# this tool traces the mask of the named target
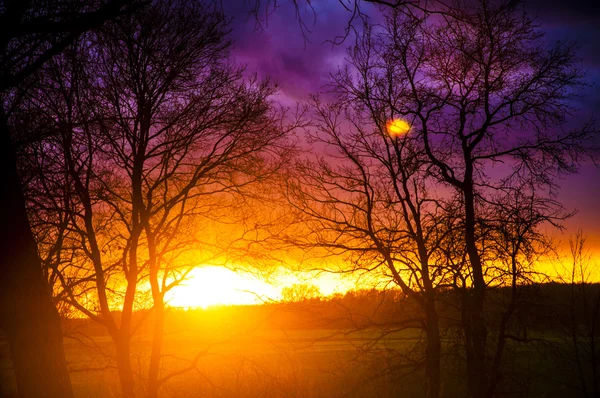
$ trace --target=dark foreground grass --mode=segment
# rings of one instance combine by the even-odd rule
[[[200,354],[200,358],[193,369],[168,381],[160,391],[164,397],[327,397],[340,396],[356,397],[375,396],[396,396],[417,397],[422,395],[420,381],[410,372],[405,372],[404,381],[400,384],[394,382],[388,368],[391,353],[410,351],[418,341],[418,335],[412,331],[392,334],[376,339],[380,335],[371,331],[355,332],[324,330],[306,330],[282,331],[265,330],[244,333],[198,334],[189,331],[167,335],[164,349],[165,355],[162,374],[166,375],[190,367],[190,361]],[[117,374],[106,360],[113,354],[111,341],[105,337],[97,337],[92,340],[66,342],[67,356],[73,367],[72,380],[77,397],[117,397],[119,389]],[[150,345],[149,339],[137,339],[133,347],[133,361],[143,387]]]
[[[172,332],[166,336],[162,374],[163,376],[189,367],[189,371],[168,380],[160,390],[162,397],[385,397],[423,397],[422,373],[411,366],[411,360],[419,356],[422,349],[420,334],[415,330],[392,332],[372,328],[360,331],[319,329],[305,330],[213,330]],[[508,374],[502,381],[501,395],[512,397],[578,397],[578,393],[571,385],[565,366],[556,354],[561,343],[550,335],[538,335],[540,343],[509,347],[505,368]],[[119,381],[112,362],[113,352],[112,343],[107,336],[86,337],[76,334],[65,340],[66,354],[73,371],[71,375],[76,397],[85,398],[119,397]],[[466,395],[459,353],[451,350],[447,340],[449,355],[444,358],[444,397],[461,397]],[[132,350],[133,364],[138,376],[139,393],[143,396],[150,342],[150,336],[141,335],[135,338]],[[0,345],[0,353],[4,359],[0,363],[0,397],[16,397],[14,383],[11,379],[6,345]],[[199,355],[196,366],[190,367],[192,359]]]

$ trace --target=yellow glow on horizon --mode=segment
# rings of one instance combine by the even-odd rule
[[[410,126],[409,123],[401,119],[391,119],[393,120],[389,120],[386,124],[386,127],[389,135],[392,136],[396,136],[405,134],[410,130]]]
[[[239,274],[224,267],[212,266],[205,266],[193,270],[189,275],[187,280],[169,292],[167,299],[170,306],[175,307],[186,307],[190,308],[197,307],[205,308],[217,305],[242,305],[259,304],[278,295],[277,289],[268,283],[253,277]]]
[[[323,273],[316,275],[301,275],[289,272],[283,272],[271,277],[269,282],[246,273],[237,273],[221,266],[203,266],[195,269],[188,275],[188,279],[178,286],[169,291],[166,297],[169,306],[173,307],[194,308],[205,308],[220,305],[253,305],[281,299],[281,293],[283,288],[298,284],[307,283],[314,284],[325,297],[335,293],[344,293],[355,287],[355,283],[344,279],[339,275],[328,273]]]

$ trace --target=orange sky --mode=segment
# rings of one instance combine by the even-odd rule
[[[281,270],[275,274],[269,276],[268,280],[246,273],[236,272],[220,266],[207,266],[197,268],[191,272],[188,280],[168,293],[166,298],[170,306],[179,307],[200,307],[204,308],[215,305],[256,304],[280,300],[282,289],[296,284],[307,283],[315,285],[323,295],[327,296],[337,293],[343,293],[356,287],[356,283],[350,278],[345,279],[339,275],[331,273],[322,273],[318,275],[302,274]]]
[[[344,293],[355,288],[369,288],[373,286],[373,282],[358,281],[353,275],[344,276],[332,273],[311,274],[280,270],[266,279],[246,273],[236,272],[220,266],[204,266],[196,269],[191,272],[188,280],[168,293],[166,297],[169,305],[174,307],[193,308],[198,307],[205,308],[216,305],[233,305],[258,304],[280,300],[282,289],[295,284],[308,283],[315,285],[325,297],[337,293]],[[569,277],[571,269],[571,260],[567,251],[568,243],[561,248],[561,260],[554,258],[549,258],[538,263],[538,270],[554,280],[560,280],[559,274]],[[589,250],[590,259],[589,280],[600,281],[600,271],[596,265],[600,263],[600,253],[596,250]]]

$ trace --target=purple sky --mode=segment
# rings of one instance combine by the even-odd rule
[[[232,35],[234,42],[233,54],[237,61],[246,64],[248,72],[258,74],[261,78],[270,77],[280,84],[281,91],[280,100],[290,105],[297,101],[306,99],[308,94],[324,90],[323,85],[328,82],[330,72],[343,65],[346,48],[351,45],[352,39],[341,45],[333,45],[327,41],[343,34],[350,16],[336,0],[326,0],[312,1],[316,11],[316,20],[313,25],[313,13],[308,10],[303,11],[303,17],[311,31],[307,36],[309,43],[303,39],[293,8],[289,1],[279,0],[280,7],[264,21],[262,29],[255,29],[255,20],[248,17],[247,0],[229,0],[224,3],[225,12],[233,18]],[[584,90],[576,105],[581,110],[579,117],[587,119],[593,115],[600,119],[600,12],[594,1],[576,0],[531,0],[524,3],[528,12],[538,17],[549,41],[566,39],[577,42],[580,47],[579,54],[588,73],[589,88]],[[596,251],[600,255],[600,169],[586,164],[578,175],[571,176],[562,181],[559,198],[568,209],[577,209],[578,213],[566,223],[568,234],[556,237],[566,242],[569,235],[581,227]],[[378,11],[374,6],[367,6],[367,10]]]

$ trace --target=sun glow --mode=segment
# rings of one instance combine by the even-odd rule
[[[205,308],[220,305],[245,305],[260,304],[282,299],[282,290],[296,284],[307,284],[314,285],[325,297],[337,293],[343,293],[356,287],[355,282],[344,278],[340,275],[329,273],[297,273],[281,270],[275,273],[266,281],[247,273],[238,273],[223,267],[206,265],[196,268],[188,275],[188,279],[180,285],[172,289],[166,296],[167,304],[172,307],[191,308]]]
[[[206,266],[195,269],[191,272],[188,279],[182,285],[175,288],[170,292],[167,298],[169,305],[173,307],[183,307],[192,308],[199,307],[204,308],[217,305],[241,305],[258,304],[278,296],[280,292],[275,287],[252,276],[239,274],[226,268],[214,266]]]
[[[410,126],[409,123],[401,119],[392,119],[394,120],[389,120],[386,125],[387,130],[389,135],[392,136],[396,136],[400,135],[405,134],[410,130]]]

